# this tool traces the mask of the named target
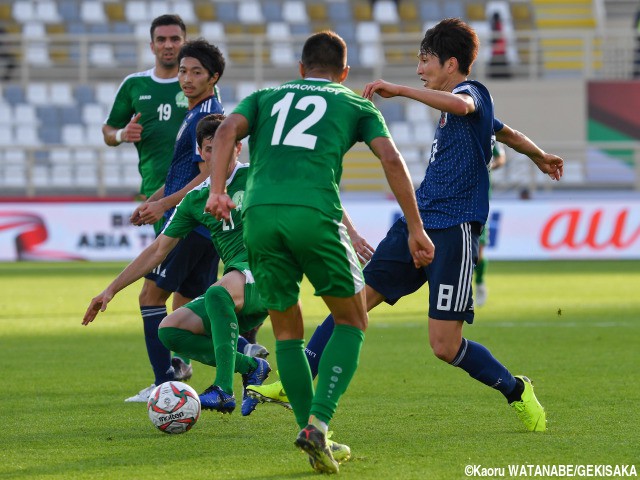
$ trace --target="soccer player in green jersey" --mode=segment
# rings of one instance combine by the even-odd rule
[[[135,144],[139,160],[138,167],[142,180],[139,193],[146,199],[163,186],[172,160],[176,136],[188,109],[188,101],[181,88],[178,77],[179,64],[178,55],[186,40],[186,26],[179,15],[161,15],[152,21],[150,29],[150,48],[155,57],[154,68],[127,76],[120,85],[110,112],[102,128],[105,144],[115,147],[124,142]],[[140,303],[143,319],[145,314],[143,307],[162,303],[150,290],[153,286],[151,280],[146,280],[140,295]],[[177,356],[171,362],[176,380],[189,380],[193,368]],[[148,356],[152,366],[158,364],[156,340],[148,341],[145,334]],[[153,224],[156,235],[161,231],[165,221],[161,218]],[[125,401],[145,401],[144,395],[136,394]],[[137,217],[137,209],[131,219]],[[175,306],[185,302],[179,301]]]
[[[228,220],[218,221],[210,215],[202,215],[210,187],[208,179],[186,195],[158,237],[114,279],[104,291],[92,299],[82,322],[86,326],[102,311],[118,292],[139,279],[162,262],[174,247],[197,226],[204,225],[211,234],[211,239],[225,266],[224,276],[199,297],[165,317],[157,334],[167,347],[186,357],[217,367],[215,383],[201,395],[202,407],[227,413],[235,409],[233,391],[233,371],[242,373],[245,386],[256,380],[260,385],[266,378],[270,370],[268,362],[261,358],[252,358],[237,352],[238,332],[260,325],[268,314],[258,295],[247,261],[247,253],[242,240],[242,226],[241,209],[248,167],[234,160],[225,175],[227,188],[238,205]],[[198,147],[205,161],[210,156],[213,136],[224,115],[207,115],[198,123],[196,131]],[[248,416],[255,408],[257,401],[243,395],[242,414]],[[236,152],[242,147],[238,144]]]
[[[163,185],[172,159],[176,135],[187,112],[188,102],[180,86],[178,79],[178,54],[186,39],[186,27],[179,15],[162,15],[153,20],[150,28],[151,40],[150,47],[155,57],[155,66],[149,70],[131,74],[125,78],[118,89],[112,108],[102,128],[105,143],[110,146],[117,146],[124,142],[133,143],[138,151],[139,162],[138,166],[142,180],[140,192],[146,199]],[[161,229],[163,222],[159,221],[154,226],[157,234]]]
[[[337,34],[326,31],[311,35],[304,44],[299,68],[302,79],[258,91],[245,98],[219,128],[214,139],[212,162],[211,192],[205,209],[220,219],[229,220],[236,203],[225,193],[224,174],[232,161],[236,142],[249,135],[250,159],[249,176],[243,202],[244,238],[257,287],[269,312],[276,340],[276,356],[281,377],[300,429],[295,444],[307,453],[314,470],[336,474],[339,468],[326,439],[329,423],[356,370],[368,320],[365,308],[364,283],[357,256],[346,233],[339,193],[343,156],[357,141],[364,141],[381,161],[386,177],[408,221],[410,251],[416,267],[430,264],[434,250],[420,219],[410,178],[404,161],[391,139],[383,118],[373,104],[341,85],[348,75],[346,44]],[[299,300],[300,283],[305,274],[334,315],[336,326],[319,365],[318,383],[315,392],[303,345],[303,320]]]

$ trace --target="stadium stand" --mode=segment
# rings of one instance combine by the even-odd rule
[[[9,39],[4,44],[18,60],[18,69],[2,85],[0,96],[0,187],[19,193],[30,183],[58,191],[129,191],[137,185],[136,156],[132,145],[112,150],[103,145],[100,127],[120,81],[126,74],[148,68],[154,61],[148,47],[149,23],[157,14],[178,12],[187,24],[190,38],[201,36],[219,44],[230,63],[219,89],[227,111],[255,88],[278,83],[295,73],[300,39],[318,29],[333,28],[349,43],[350,63],[355,86],[372,77],[406,74],[415,64],[415,47],[425,29],[446,16],[460,16],[473,24],[485,45],[491,44],[488,19],[494,11],[502,14],[515,78],[534,78],[573,75],[578,77],[599,72],[626,78],[630,69],[617,70],[604,62],[605,52],[619,49],[604,46],[605,38],[596,35],[604,21],[595,5],[602,4],[605,12],[614,12],[620,26],[635,14],[636,3],[629,0],[533,0],[529,1],[445,0],[378,0],[372,3],[368,0],[242,0],[18,0],[0,5],[0,23]],[[379,105],[407,159],[414,178],[421,179],[433,132],[434,113],[411,102],[388,100]],[[376,191],[383,182],[381,168],[357,151],[346,157],[344,189]],[[507,182],[522,174],[516,163],[500,174]],[[475,73],[482,75],[489,48],[483,48]],[[576,184],[585,179],[585,168],[570,173]],[[632,38],[625,38],[627,48],[632,48]],[[10,146],[29,148],[6,149]]]

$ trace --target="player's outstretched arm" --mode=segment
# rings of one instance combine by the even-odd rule
[[[342,222],[345,226],[355,251],[362,266],[364,266],[371,258],[374,252],[374,248],[358,233],[347,211],[343,208],[343,213]]]
[[[178,243],[179,239],[160,234],[153,243],[143,250],[111,283],[105,290],[91,300],[90,304],[85,313],[82,324],[87,325],[95,319],[99,312],[104,312],[108,304],[118,292],[142,277],[162,262],[167,255],[175,246]]]
[[[391,139],[386,137],[377,137],[371,141],[370,147],[380,160],[388,182],[406,218],[409,232],[409,246],[416,268],[427,266],[434,259],[435,248],[431,240],[426,233],[419,213],[411,180],[404,160]]]
[[[505,124],[503,128],[496,132],[496,140],[507,145],[516,151],[529,157],[543,173],[547,174],[553,180],[560,180],[563,174],[563,159],[556,155],[547,153],[539,147],[530,139],[525,135]]]
[[[212,145],[212,155],[209,169],[211,176],[211,185],[209,197],[204,210],[220,220],[229,220],[231,210],[237,207],[226,193],[226,185],[227,173],[230,165],[236,157],[236,144],[249,133],[249,125],[247,119],[241,114],[230,114],[220,125],[216,131]]]

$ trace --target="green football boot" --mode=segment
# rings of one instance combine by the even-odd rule
[[[524,383],[524,390],[521,396],[521,400],[513,402],[510,404],[514,409],[521,420],[529,431],[533,431],[542,432],[546,430],[546,415],[544,409],[537,399],[534,393],[533,386],[529,378],[525,376],[515,376]]]

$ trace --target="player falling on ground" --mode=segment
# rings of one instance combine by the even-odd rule
[[[186,39],[186,27],[179,15],[161,15],[152,21],[150,29],[151,40],[150,47],[156,61],[153,69],[128,75],[118,88],[111,110],[102,128],[105,144],[115,147],[123,143],[133,143],[138,153],[138,167],[142,180],[139,193],[145,200],[164,185],[167,173],[172,160],[176,135],[188,110],[188,101],[181,89],[178,78],[179,52]],[[166,315],[166,299],[156,291],[156,286],[152,279],[145,279],[139,298],[140,309],[143,321],[147,352],[157,383],[169,377],[168,371],[173,367],[173,379],[185,381],[192,376],[192,367],[185,361],[176,356],[172,359],[157,337],[157,330],[160,319]],[[188,301],[179,294],[173,298],[174,309]],[[156,235],[161,231],[164,223],[162,218],[153,225]],[[141,394],[136,394],[125,401],[135,401]]]
[[[425,177],[416,194],[423,222],[436,247],[434,261],[427,267],[415,271],[406,246],[407,228],[405,219],[401,218],[392,226],[364,270],[367,311],[384,302],[394,305],[401,298],[418,290],[424,283],[429,282],[429,339],[432,350],[438,358],[467,372],[470,376],[503,394],[529,431],[542,431],[546,430],[546,414],[534,395],[531,381],[523,376],[515,377],[482,345],[462,337],[463,322],[473,323],[472,270],[477,257],[479,235],[487,219],[489,207],[488,192],[489,188],[488,167],[493,143],[495,139],[528,156],[541,171],[558,181],[564,172],[562,158],[544,152],[525,136],[494,118],[493,103],[486,87],[476,81],[467,81],[471,66],[476,57],[479,43],[475,31],[459,19],[446,19],[427,31],[421,45],[417,72],[426,89],[419,89],[392,84],[381,80],[368,84],[362,94],[370,99],[375,92],[384,97],[404,96],[441,110],[441,117],[437,128]],[[334,325],[331,315],[315,332],[307,347],[310,365],[322,360],[324,345]],[[247,389],[263,399],[283,404],[288,400],[277,382],[271,385]]]
[[[247,253],[242,240],[241,204],[246,182],[248,165],[238,163],[236,159],[229,167],[226,184],[228,191],[238,203],[238,208],[232,212],[230,221],[219,221],[203,212],[209,193],[209,178],[189,192],[177,207],[158,237],[129,264],[104,291],[92,299],[82,322],[84,326],[93,321],[100,311],[105,311],[108,304],[118,292],[139,279],[162,262],[181,240],[199,225],[206,229],[225,266],[224,276],[200,296],[168,315],[161,323],[158,334],[165,346],[183,356],[217,368],[213,385],[200,395],[202,407],[226,413],[234,411],[236,405],[233,389],[233,372],[242,373],[244,386],[254,381],[261,384],[271,371],[268,362],[261,358],[253,358],[237,352],[238,332],[250,329],[262,323],[268,314],[258,295],[247,261]],[[198,147],[205,162],[210,156],[213,137],[224,116],[219,114],[204,116],[197,125],[196,134]],[[255,408],[257,402],[243,394],[242,415],[249,415]],[[238,143],[237,154],[241,150]]]
[[[372,104],[341,85],[348,73],[346,43],[334,32],[320,32],[308,38],[303,48],[300,69],[302,79],[258,91],[243,100],[219,128],[214,141],[211,188],[207,209],[218,218],[227,220],[235,204],[225,191],[221,176],[232,160],[235,143],[249,134],[250,168],[243,208],[244,237],[257,287],[269,313],[276,340],[276,356],[282,381],[286,388],[300,431],[294,443],[308,454],[313,468],[325,473],[338,473],[339,467],[327,443],[327,431],[340,399],[355,373],[367,323],[362,274],[357,257],[341,221],[343,213],[338,194],[343,156],[355,142],[364,141],[380,159],[389,183],[408,219],[410,252],[416,265],[427,265],[433,257],[433,246],[423,229],[406,165],[391,139],[383,118]],[[299,299],[300,283],[305,274],[336,318],[336,326],[321,361],[315,393],[303,345],[303,321]]]

